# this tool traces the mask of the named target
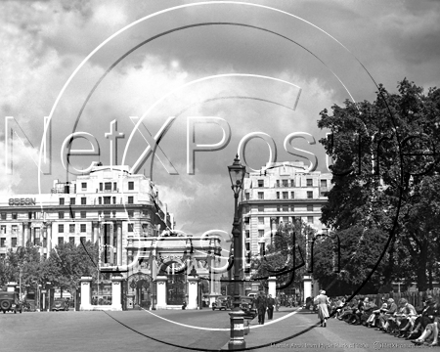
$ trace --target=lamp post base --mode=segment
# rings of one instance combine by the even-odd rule
[[[230,314],[229,312],[230,318],[230,339],[228,345],[229,350],[235,350],[242,349],[246,348],[246,343],[244,337],[244,332],[245,328],[244,323],[244,317],[245,313],[239,308],[235,308]]]

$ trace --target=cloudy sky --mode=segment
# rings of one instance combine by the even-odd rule
[[[110,134],[113,120],[117,122],[117,131],[124,134],[118,140],[116,162],[151,177],[160,188],[161,198],[175,215],[178,229],[195,234],[214,229],[231,230],[233,199],[227,168],[231,164],[240,144],[251,133],[269,136],[277,146],[277,161],[306,160],[304,152],[288,153],[284,146],[286,137],[295,132],[309,133],[318,143],[311,145],[304,139],[297,139],[290,145],[318,155],[318,170],[326,171],[323,150],[318,141],[326,133],[316,127],[320,111],[348,99],[356,101],[375,99],[376,83],[382,83],[390,91],[395,91],[397,82],[405,77],[426,88],[440,85],[440,3],[436,1],[304,1],[258,0],[237,2],[219,1],[87,1],[5,1],[0,2],[1,70],[1,116],[16,130],[18,125],[34,147],[18,141],[9,155],[5,150],[6,123],[0,124],[0,194],[49,192],[53,179],[74,180],[75,173],[88,168],[93,161],[111,162]],[[62,145],[73,134],[86,137],[99,145],[99,155],[72,156],[67,171],[62,162]],[[248,171],[259,169],[269,160],[269,150],[263,138],[253,138],[244,148]],[[51,174],[38,176],[38,168],[32,160],[38,160],[44,135],[43,116],[50,118],[52,157]],[[151,140],[162,129],[159,158],[139,160]],[[74,149],[90,148],[90,142],[78,137],[70,146]],[[12,174],[6,171],[8,160],[13,163]],[[208,150],[192,151],[193,147]]]

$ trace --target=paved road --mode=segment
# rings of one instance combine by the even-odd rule
[[[164,351],[169,352],[194,350],[205,351],[217,351],[227,347],[229,336],[229,317],[227,312],[214,312],[210,310],[188,311],[176,311],[169,310],[150,312],[142,311],[120,312],[65,312],[10,314],[0,315],[0,352],[34,352],[38,351],[53,352],[74,352],[151,351]],[[247,349],[260,352],[273,351],[351,351],[360,352],[380,350],[385,351],[435,351],[440,349],[427,347],[417,348],[407,341],[360,326],[352,326],[336,320],[330,320],[327,328],[313,327],[317,322],[316,314],[296,312],[292,309],[285,309],[281,312],[275,312],[273,321],[261,326],[257,324],[256,319],[252,322],[250,334],[246,336]]]

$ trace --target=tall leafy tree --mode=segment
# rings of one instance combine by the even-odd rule
[[[436,88],[429,89],[427,94],[423,94],[423,89],[405,79],[398,84],[398,93],[389,94],[383,86],[379,86],[376,101],[355,103],[346,101],[343,107],[334,104],[331,115],[326,109],[322,111],[318,127],[331,130],[332,138],[321,140],[328,154],[335,160],[332,166],[334,187],[329,194],[329,202],[323,209],[322,222],[338,231],[352,230],[359,226],[364,229],[358,234],[359,242],[369,235],[368,229],[376,229],[386,234],[388,238],[384,244],[387,249],[378,256],[387,263],[383,269],[383,281],[390,281],[403,274],[395,265],[401,258],[402,250],[396,250],[396,246],[402,246],[411,259],[407,264],[411,264],[412,270],[406,270],[406,280],[416,279],[420,290],[426,290],[430,268],[438,256],[438,250],[433,250],[433,244],[438,243],[439,235],[434,225],[439,220],[437,206],[440,197],[435,188],[438,184],[440,139],[440,90]],[[376,264],[374,269],[380,268]]]

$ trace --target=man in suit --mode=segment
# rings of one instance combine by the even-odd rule
[[[275,300],[272,296],[271,294],[268,295],[267,304],[268,320],[272,320],[273,318],[273,314],[275,302]]]
[[[263,291],[260,291],[257,297],[255,302],[256,308],[258,312],[258,323],[264,325],[265,317],[267,306],[267,299]]]

